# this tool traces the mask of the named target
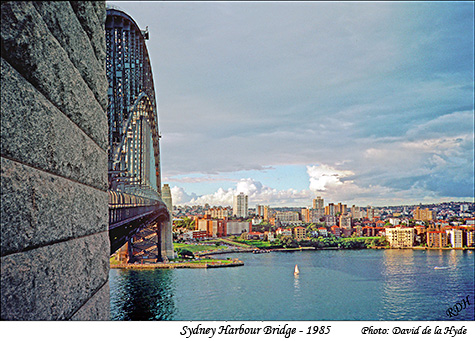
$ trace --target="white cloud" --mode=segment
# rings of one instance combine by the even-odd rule
[[[473,4],[461,2],[391,3],[244,3],[190,3],[146,2],[138,6],[131,2],[118,2],[141,26],[149,25],[151,36],[148,46],[156,82],[161,132],[161,162],[165,181],[187,184],[210,183],[213,176],[197,178],[196,174],[226,174],[237,180],[243,170],[259,170],[271,165],[308,165],[309,188],[275,190],[258,177],[238,182],[236,188],[202,191],[196,186],[188,186],[198,193],[214,192],[203,197],[175,189],[181,202],[203,201],[232,203],[232,192],[247,191],[254,202],[301,203],[318,191],[333,200],[370,200],[379,196],[385,200],[447,197],[473,189],[473,14]],[[280,189],[293,187],[291,176],[272,186]],[[304,172],[299,183],[307,179]]]
[[[324,191],[331,187],[335,187],[343,185],[344,183],[348,183],[348,181],[345,182],[341,180],[348,176],[354,175],[353,171],[342,170],[344,171],[338,170],[330,166],[321,164],[323,165],[307,166],[307,172],[310,178],[310,184],[309,188],[313,191]]]
[[[201,205],[208,204],[214,206],[232,206],[233,202],[233,196],[241,192],[249,196],[249,204],[251,207],[258,204],[274,205],[279,206],[288,206],[295,205],[306,206],[311,203],[312,195],[310,191],[306,190],[296,190],[292,189],[284,190],[279,190],[265,186],[260,182],[250,178],[242,179],[236,184],[236,189],[231,188],[227,189],[219,188],[215,193],[198,196],[185,194],[184,189],[176,186],[172,188],[172,195],[174,204],[179,205]]]

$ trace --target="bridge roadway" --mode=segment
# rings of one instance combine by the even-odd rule
[[[153,261],[158,262],[163,260],[163,256],[167,256],[170,252],[166,236],[169,234],[170,220],[168,209],[161,199],[156,200],[110,191],[109,191],[109,235],[111,247],[110,252],[111,255],[127,243],[128,261],[131,263],[144,261]]]

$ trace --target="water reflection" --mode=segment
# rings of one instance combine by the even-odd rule
[[[144,271],[124,270],[111,270],[110,274],[111,280],[111,290],[116,293],[112,296],[111,294],[111,320],[132,320],[136,321],[153,320],[172,320],[176,312],[174,300],[175,287],[173,270],[148,270]]]
[[[429,250],[425,251],[419,250],[385,250],[384,255],[383,287],[384,293],[384,303],[389,319],[402,320],[410,318],[424,320],[430,317],[436,320],[447,320],[446,309],[463,296],[473,292],[473,283],[470,290],[470,284],[473,280],[473,268],[469,271],[470,261],[464,259],[466,255],[460,250]],[[465,319],[465,316],[453,319]]]

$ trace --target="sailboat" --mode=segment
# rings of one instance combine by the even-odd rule
[[[299,270],[297,265],[296,263],[294,270],[294,274],[295,276],[299,275]]]

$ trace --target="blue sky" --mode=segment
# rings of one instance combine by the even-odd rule
[[[248,193],[251,207],[261,203],[276,206],[309,206],[313,197],[322,196],[327,202],[341,202],[363,206],[438,202],[449,200],[473,200],[474,178],[474,6],[472,2],[110,2],[131,15],[141,28],[149,27],[150,39],[147,43],[152,63],[158,102],[161,142],[162,182],[171,184],[174,204],[192,204],[231,205],[233,193],[241,191]]]

